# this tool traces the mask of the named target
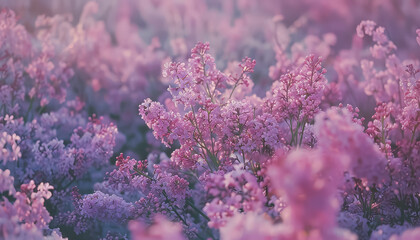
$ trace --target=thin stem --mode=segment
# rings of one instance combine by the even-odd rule
[[[298,144],[298,138],[300,126],[301,123],[299,122],[297,122],[297,124],[294,136],[295,136],[295,140],[294,138],[295,142],[295,146],[299,145]]]
[[[30,103],[30,104],[24,118],[24,121],[27,122],[29,114],[33,106],[34,98],[31,98]]]
[[[289,128],[290,126],[290,130],[292,137],[290,143],[290,145],[292,145],[294,137],[294,133],[292,123],[293,125],[292,119],[292,117],[289,121],[290,123]],[[286,122],[287,124],[287,121]]]
[[[200,140],[201,141],[197,141],[197,144],[203,149],[204,149],[207,155],[215,166],[213,166],[217,169],[219,165],[219,162],[217,158],[214,154],[213,152],[212,152],[206,147],[204,139],[201,132],[198,127],[198,123],[196,117],[194,108],[191,106],[192,111],[193,115],[193,119],[190,119],[190,121],[193,125],[198,133]],[[206,158],[205,159],[211,171],[213,172],[212,168],[211,167]]]
[[[4,105],[3,104],[0,108],[0,113],[3,108],[3,116],[7,115],[6,114],[6,106]]]
[[[306,120],[305,122],[304,120],[303,125],[300,138],[299,145],[300,146],[301,146],[303,138],[305,128],[306,124]]]
[[[139,169],[135,168],[133,168],[134,171],[140,175],[145,177],[152,181],[156,181],[156,180],[140,171]]]
[[[234,91],[239,84],[240,80],[243,78],[244,72],[243,70],[239,78],[238,79],[235,83],[234,87],[233,87],[231,92],[229,96],[229,98],[230,100],[232,96]]]
[[[208,221],[210,221],[210,219],[206,214],[196,207],[193,203],[188,200],[186,200],[187,205],[194,209],[196,211],[201,215]]]
[[[181,216],[177,211],[176,209],[171,202],[168,197],[164,189],[162,192],[166,200],[166,201],[169,205],[180,220],[187,226],[189,226],[189,225]]]
[[[419,125],[420,124],[416,124],[413,130],[413,133],[410,141],[410,145],[413,143],[416,131],[416,130]]]

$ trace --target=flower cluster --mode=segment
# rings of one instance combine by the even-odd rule
[[[12,203],[6,198],[4,198],[0,205],[0,226],[2,230],[0,236],[5,239],[38,239],[43,237],[43,230],[48,229],[48,225],[52,219],[48,211],[44,205],[47,199],[51,198],[52,195],[51,190],[54,188],[48,184],[40,183],[37,187],[33,180],[26,184],[22,184],[20,191],[16,191],[13,186],[13,177],[9,177],[10,172],[8,169],[0,175],[0,180],[2,183],[2,191],[9,189],[8,195],[14,199]],[[49,237],[52,239],[62,239],[58,231],[54,231]]]
[[[224,226],[230,217],[234,216],[236,212],[240,211],[244,213],[258,211],[262,208],[265,198],[256,178],[250,173],[242,169],[240,169],[242,165],[237,165],[236,169],[223,175],[220,175],[216,173],[207,176],[205,189],[212,200],[206,204],[203,210],[210,217],[209,226],[213,228],[219,228]]]

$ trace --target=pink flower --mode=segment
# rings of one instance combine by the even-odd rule
[[[363,127],[353,122],[352,116],[347,109],[341,109],[333,108],[317,115],[315,119],[315,132],[318,142],[318,148],[327,155],[336,156],[334,161],[341,161],[338,165],[341,172],[348,170],[358,178],[366,178],[371,183],[381,183],[387,179],[386,166],[386,158],[380,151],[378,147],[368,135],[363,132]]]
[[[417,29],[416,31],[417,35],[416,39],[418,44],[420,45],[420,29]]]
[[[133,240],[181,240],[185,239],[182,233],[182,228],[180,224],[168,221],[166,218],[158,214],[154,219],[154,223],[150,226],[145,226],[145,224],[139,221],[134,220],[129,222],[129,226],[128,227],[131,232],[131,236]]]
[[[10,135],[6,132],[1,132],[0,135],[0,161],[3,161],[3,164],[6,164],[6,162],[11,161],[16,161],[22,156],[20,150],[19,143],[21,139],[20,138],[20,137],[15,134]]]

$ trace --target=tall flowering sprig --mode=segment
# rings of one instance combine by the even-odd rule
[[[408,73],[408,78],[401,84],[403,88],[404,95],[403,100],[404,98],[404,107],[400,116],[399,121],[401,122],[402,128],[410,133],[411,137],[410,141],[412,144],[414,140],[417,136],[418,128],[420,124],[420,110],[419,112],[420,104],[420,76],[419,71],[420,73],[420,67],[416,68],[411,64],[407,66],[406,72]]]
[[[305,59],[308,54],[313,54],[317,56],[321,56],[323,59],[327,59],[333,56],[333,48],[337,43],[337,37],[335,33],[329,32],[322,35],[322,37],[314,34],[307,34],[303,36],[298,35],[306,23],[307,24],[303,18],[299,18],[289,26],[284,22],[284,16],[280,15],[277,15],[272,18],[275,28],[275,36],[274,34],[275,42],[274,48],[276,64],[269,67],[269,77],[274,80],[279,79],[281,75],[285,74],[295,67],[301,64]]]
[[[391,147],[391,140],[389,139],[389,135],[392,130],[397,128],[398,124],[394,122],[394,124],[390,118],[392,109],[392,104],[383,103],[378,105],[375,109],[375,113],[372,117],[374,120],[368,123],[368,128],[366,131],[375,141],[380,147],[382,151],[386,154],[387,158],[392,157],[393,155]]]
[[[233,86],[231,91],[229,95],[229,99],[232,98],[232,94],[233,96],[235,90],[238,86],[243,85],[246,87],[249,87],[251,83],[252,85],[252,80],[250,79],[249,74],[254,72],[254,69],[256,65],[256,61],[248,57],[245,57],[239,65],[239,67],[236,74],[235,73],[231,73],[228,80]]]
[[[373,57],[379,59],[384,57],[397,48],[394,43],[388,39],[388,38],[385,34],[385,28],[377,25],[374,21],[369,20],[365,20],[360,23],[356,28],[357,36],[361,38],[365,36],[370,36],[375,43],[374,46],[370,47],[370,51]]]
[[[365,79],[364,88],[365,93],[370,96],[374,96],[377,103],[391,101],[396,104],[399,103],[400,107],[403,103],[402,100],[403,94],[402,83],[406,77],[403,77],[405,70],[401,60],[396,56],[395,51],[397,48],[395,44],[389,39],[385,33],[385,28],[378,26],[374,21],[362,21],[357,27],[356,31],[358,37],[363,38],[367,36],[371,37],[375,45],[369,48],[370,54],[374,59],[363,59],[359,62]],[[379,59],[385,59],[385,64]]]
[[[402,61],[393,53],[397,48],[388,38],[385,34],[383,27],[378,27],[373,21],[362,21],[357,29],[358,36],[362,37],[366,35],[371,36],[375,44],[373,48],[383,49],[383,45],[392,46],[388,50],[386,47],[384,51],[385,63],[385,70],[377,71],[376,69],[379,65],[378,60],[374,61],[362,60],[361,65],[366,82],[365,93],[374,96],[378,106],[377,110],[373,118],[379,120],[378,117],[382,115],[384,105],[388,108],[386,116],[382,116],[382,122],[388,115],[393,120],[386,120],[392,125],[402,127],[402,131],[400,137],[393,137],[392,141],[396,142],[403,138],[407,129],[414,140],[416,133],[416,125],[418,125],[418,94],[418,60],[410,60]],[[382,128],[388,128],[382,123]],[[371,56],[376,57],[373,51]],[[370,125],[375,125],[375,120]]]
[[[221,93],[220,91],[226,88],[226,83],[227,77],[216,68],[215,59],[209,54],[210,48],[209,43],[198,43],[191,51],[191,56],[188,60],[188,65],[181,63],[170,63],[166,64],[163,73],[163,77],[173,79],[175,86],[169,88],[169,90],[174,99],[174,103],[183,105],[186,109],[197,104],[204,105],[209,100],[213,103]]]
[[[155,103],[148,99],[139,107],[139,111],[148,126],[152,128],[156,137],[166,144],[172,144],[175,139],[182,145],[174,154],[174,160],[182,166],[194,167],[194,162],[199,163],[200,159],[204,161],[210,171],[216,170],[221,164],[229,159],[232,152],[238,151],[239,149],[222,148],[222,144],[228,141],[239,142],[232,139],[240,136],[248,123],[254,118],[252,109],[236,112],[239,117],[249,119],[235,123],[238,126],[230,126],[222,130],[222,126],[232,120],[233,115],[229,113],[231,108],[239,103],[232,99],[236,88],[241,85],[249,85],[249,76],[255,65],[255,61],[245,57],[242,63],[237,64],[241,71],[227,75],[217,69],[214,58],[209,53],[210,49],[208,43],[198,43],[191,51],[191,56],[187,63],[167,63],[163,72],[163,76],[172,80],[174,84],[168,89],[173,98],[172,102],[176,105],[167,111],[160,103]],[[247,106],[243,101],[242,106]]]
[[[259,142],[253,142],[251,136],[252,132],[251,131],[252,125],[254,121],[254,109],[245,101],[229,101],[221,110],[221,116],[224,120],[222,126],[221,124],[223,136],[222,140],[223,148],[225,148],[227,153],[231,151],[237,152],[243,155],[242,156],[243,160],[245,160],[245,152],[250,153],[250,152],[260,146],[253,145]]]
[[[400,133],[397,137],[391,138],[391,145],[394,141],[397,147],[392,149],[394,154],[391,162],[390,171],[393,177],[392,187],[398,193],[395,197],[397,204],[401,211],[400,220],[404,221],[412,217],[404,213],[411,208],[417,209],[418,207],[417,200],[412,201],[412,196],[418,194],[418,188],[419,184],[418,179],[420,175],[420,161],[419,154],[420,150],[419,137],[420,132],[419,130],[420,122],[419,124],[420,115],[419,106],[420,108],[419,89],[420,84],[418,72],[411,64],[407,68],[408,77],[403,82],[401,86],[404,92],[403,102],[404,102],[403,106],[398,115],[394,114],[396,123],[401,127]]]
[[[311,55],[306,57],[304,64],[281,76],[279,80],[274,83],[265,100],[264,111],[276,116],[278,122],[284,121],[288,126],[290,130],[290,144],[296,146],[301,146],[306,125],[312,121],[315,114],[320,111],[320,106],[324,91],[327,85],[327,81],[324,75],[327,71],[321,65],[321,58]]]

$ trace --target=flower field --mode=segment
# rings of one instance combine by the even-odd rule
[[[12,0],[0,0],[0,240],[61,239],[154,240],[209,239],[238,240],[270,239],[289,240],[418,240],[420,236],[420,3],[416,0],[150,0]]]

